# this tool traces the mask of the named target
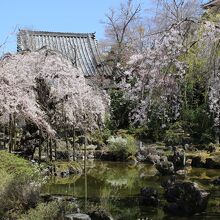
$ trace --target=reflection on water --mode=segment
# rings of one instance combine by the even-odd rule
[[[114,219],[134,220],[137,219],[151,219],[155,220],[166,219],[180,219],[184,220],[188,218],[181,218],[166,216],[163,212],[162,207],[156,208],[139,206],[138,195],[141,187],[152,187],[156,189],[160,192],[162,203],[164,203],[162,196],[163,190],[160,183],[164,177],[159,176],[154,166],[143,164],[139,164],[135,166],[127,163],[113,162],[89,161],[87,165],[87,171],[86,175],[78,176],[72,176],[68,178],[58,178],[53,177],[45,186],[43,190],[44,193],[55,195],[75,196],[85,209],[90,206],[101,206],[110,213]],[[214,177],[220,175],[220,170],[209,170],[194,168],[188,170],[188,174],[185,178],[196,182],[211,192],[211,197],[207,211],[201,215],[192,217],[190,219],[194,220],[201,219],[220,220],[220,195],[219,188],[209,186],[209,180]]]

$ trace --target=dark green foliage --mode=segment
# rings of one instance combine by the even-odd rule
[[[212,120],[213,122],[211,115],[207,113],[207,109],[203,106],[205,105],[202,105],[196,108],[186,109],[185,108],[182,112],[182,120],[184,129],[188,132],[193,139],[193,142],[198,143],[209,143],[213,141],[214,139],[214,135],[212,127]]]
[[[89,140],[90,143],[93,144],[100,146],[103,146],[107,144],[107,140],[111,135],[111,131],[107,128],[103,129],[105,130],[99,130],[95,131],[90,135]]]
[[[129,114],[132,108],[132,103],[128,101],[123,98],[123,92],[119,89],[113,89],[110,91],[111,103],[111,116],[109,126],[112,130],[115,130],[123,128],[127,128],[129,125]]]
[[[177,145],[184,144],[184,138],[185,140],[187,138],[187,134],[185,132],[182,127],[182,124],[179,122],[175,122],[177,123],[172,124],[168,130],[167,129],[165,135],[164,139],[166,144],[169,145],[173,146]]]

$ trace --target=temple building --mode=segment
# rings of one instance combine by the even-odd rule
[[[220,0],[212,0],[207,3],[202,5],[203,9],[208,9],[212,8],[219,9],[220,7]]]
[[[37,31],[23,30],[19,30],[17,37],[17,51],[19,52],[28,50],[29,51],[34,51],[39,49],[43,47],[60,52],[68,59],[72,62],[75,67],[81,70],[85,77],[93,77],[98,75],[107,76],[111,76],[112,70],[109,66],[105,64],[102,59],[98,50],[96,38],[94,33],[69,33],[53,32]]]

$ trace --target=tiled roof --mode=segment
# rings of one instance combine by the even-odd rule
[[[37,50],[45,46],[49,49],[56,50],[62,53],[66,57],[71,60],[74,65],[82,71],[85,76],[93,76],[97,74],[106,75],[111,75],[111,68],[103,63],[100,57],[97,47],[97,42],[95,38],[95,33],[72,33],[50,32],[38,31],[20,30],[17,37],[17,51],[19,52],[23,50],[30,50],[32,51]]]
[[[220,0],[212,0],[208,2],[207,3],[202,5],[203,8],[206,9],[214,7],[220,7]]]

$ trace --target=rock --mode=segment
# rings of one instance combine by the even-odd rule
[[[216,169],[220,169],[220,157],[216,156],[214,156],[206,159],[205,168]]]
[[[44,176],[48,176],[52,174],[50,167],[46,167],[48,168],[44,168],[41,172],[42,175]]]
[[[160,162],[160,156],[159,155],[155,155],[149,154],[151,155],[147,155],[144,161],[145,162],[152,164],[156,164]]]
[[[92,220],[113,220],[113,219],[106,211],[99,209],[97,209],[88,213]]]
[[[146,157],[139,152],[136,154],[137,161],[140,162],[144,162],[146,158]]]
[[[73,174],[77,175],[82,173],[82,167],[77,163],[73,161],[72,162],[66,163],[57,163],[54,169],[54,175],[57,176],[64,177],[68,177],[68,176]]]
[[[188,216],[203,212],[206,209],[208,201],[209,193],[204,190],[199,188],[197,184],[189,182],[178,182],[180,183],[176,183],[172,184],[166,188],[165,193],[165,197],[167,201],[169,204],[164,207],[164,211],[171,214],[181,216]]]
[[[159,150],[154,147],[144,147],[146,148],[142,148],[136,155],[137,160],[140,162],[145,162],[151,164],[155,164],[160,162],[160,159],[163,154],[163,151]]]
[[[158,206],[159,202],[159,197],[158,193],[155,189],[149,188],[142,188],[140,191],[140,196],[139,200],[141,205],[148,206]]]
[[[65,220],[91,220],[90,216],[86,214],[78,213],[74,213],[76,214],[71,214],[65,215]]]
[[[197,157],[193,157],[192,160],[191,165],[192,167],[203,168],[205,167],[205,163],[203,162],[201,157],[199,156],[195,156]]]
[[[93,152],[89,152],[87,156],[88,159],[94,159],[94,155]]]
[[[216,148],[214,144],[210,144],[208,147],[207,152],[212,153],[216,152]]]
[[[158,153],[156,148],[154,147],[147,147],[143,148],[141,151],[140,149],[140,154],[145,156],[145,157],[150,154],[153,155],[157,155],[157,153]]]
[[[161,182],[161,186],[166,189],[172,185],[176,183],[176,179],[177,179],[175,175],[171,175],[171,176]]]
[[[170,175],[174,173],[174,166],[172,162],[166,161],[162,161],[156,164],[156,168],[159,172],[160,174],[165,175]]]
[[[68,168],[69,170],[69,174],[72,175],[74,174],[77,175],[82,173],[82,169],[78,168],[80,167],[75,167],[71,165],[70,164]]]
[[[117,161],[117,160],[116,156],[111,152],[105,151],[101,154],[100,155],[99,159],[106,161]]]
[[[188,150],[190,148],[189,144],[185,144],[183,148],[184,150]]]
[[[168,160],[167,156],[161,156],[160,158],[160,162],[167,162]]]
[[[187,173],[187,171],[185,170],[179,170],[175,172],[179,175],[186,175]]]
[[[138,162],[135,156],[129,156],[127,159],[128,163],[131,165],[136,165]]]
[[[173,155],[168,158],[168,160],[172,162],[174,166],[175,170],[177,170],[181,169],[185,166],[186,162],[185,151],[181,149],[182,150],[176,150],[178,149],[174,148],[174,152]]]
[[[186,162],[186,166],[191,166],[192,162],[192,159],[187,159]]]
[[[211,182],[211,184],[220,186],[220,177],[216,177],[218,178],[214,178]]]

